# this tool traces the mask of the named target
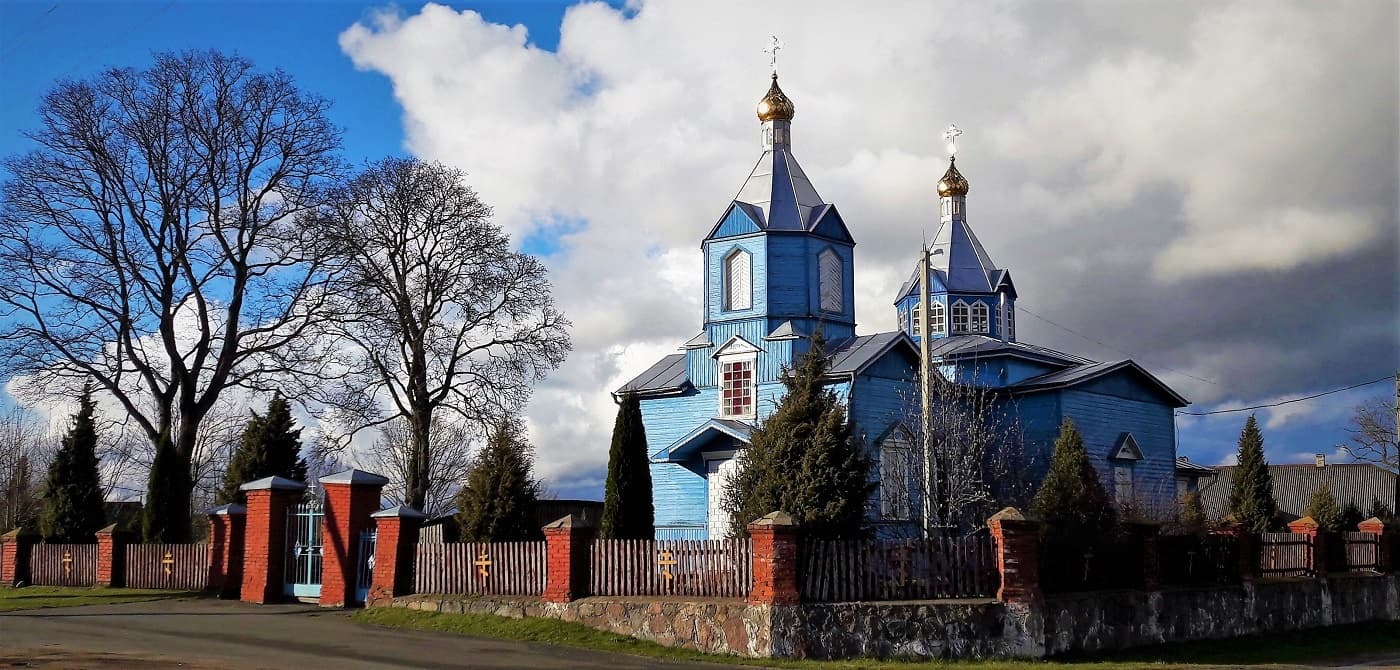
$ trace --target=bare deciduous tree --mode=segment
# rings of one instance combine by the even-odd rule
[[[15,409],[0,416],[0,530],[6,531],[21,526],[28,526],[32,530],[38,519],[41,503],[40,497],[44,476],[52,456],[54,442],[47,439],[39,421],[25,410]]]
[[[1356,406],[1347,429],[1350,434],[1350,443],[1339,446],[1354,459],[1375,463],[1394,472],[1400,469],[1400,439],[1397,435],[1397,417],[1396,398],[1389,396],[1379,396],[1368,399]]]
[[[331,204],[306,221],[338,274],[332,290],[338,317],[327,324],[351,353],[338,395],[325,399],[334,412],[332,424],[343,427],[337,445],[343,447],[356,432],[401,419],[407,424],[411,445],[405,481],[405,503],[421,509],[427,502],[432,480],[432,427],[439,410],[482,430],[495,418],[515,412],[528,400],[534,383],[561,364],[570,348],[567,320],[555,309],[545,267],[536,258],[511,250],[508,236],[490,221],[491,211],[464,182],[460,170],[409,159],[387,159],[367,167],[358,177],[332,194]]]
[[[313,367],[306,364],[320,355],[317,340],[301,337],[322,306],[321,271],[307,255],[293,216],[318,203],[321,180],[338,172],[339,133],[325,117],[329,102],[300,91],[285,72],[257,72],[247,60],[214,52],[158,54],[149,70],[113,69],[87,81],[63,81],[44,97],[41,129],[28,135],[40,148],[6,162],[11,178],[4,186],[0,236],[0,373],[22,377],[22,390],[35,397],[91,379],[116,398],[152,444],[165,471],[151,477],[145,523],[148,540],[181,541],[188,537],[192,471],[202,423],[227,388],[261,386],[269,376]]]
[[[430,429],[429,440],[432,450],[423,511],[431,516],[437,516],[450,510],[453,504],[453,497],[465,478],[472,461],[472,440],[479,435],[477,430],[458,422],[451,422],[442,417],[435,419]],[[378,439],[371,445],[361,460],[365,467],[385,475],[390,481],[382,494],[394,504],[407,504],[407,484],[415,463],[412,432],[407,421],[401,419],[381,426]]]

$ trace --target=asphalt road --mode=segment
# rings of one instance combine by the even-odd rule
[[[306,670],[333,668],[350,670],[396,668],[566,668],[622,670],[659,667],[686,668],[712,667],[534,644],[365,626],[351,622],[345,612],[304,605],[257,606],[209,599],[189,599],[0,613],[0,667],[83,668],[182,668],[186,670],[224,670],[266,668]]]

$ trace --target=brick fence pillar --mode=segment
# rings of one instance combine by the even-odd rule
[[[0,583],[11,586],[30,582],[29,565],[32,546],[38,539],[38,534],[30,529],[22,528],[16,528],[0,537]]]
[[[298,503],[306,488],[305,483],[279,477],[269,477],[244,484],[239,489],[245,493],[246,505],[243,562],[243,578],[240,590],[240,599],[245,602],[258,603],[274,602],[283,599],[286,556],[286,527],[288,510]]]
[[[1003,602],[1028,603],[1041,601],[1042,595],[1039,580],[1039,532],[1037,523],[1026,519],[1020,511],[1013,507],[1006,507],[988,520],[989,529],[996,545],[996,564],[1001,583],[997,593],[997,599]]]
[[[757,519],[747,526],[752,545],[753,586],[748,596],[748,602],[752,604],[781,605],[794,605],[799,603],[801,598],[798,586],[798,527],[792,516],[786,512],[775,511]]]
[[[1378,518],[1373,517],[1358,523],[1358,532],[1374,534],[1378,536],[1377,553],[1377,572],[1388,573],[1392,570],[1393,550],[1392,543],[1394,539],[1393,534],[1388,532],[1386,524]]]
[[[102,587],[119,587],[124,586],[125,571],[125,558],[127,538],[123,532],[119,531],[116,524],[112,524],[96,532],[97,548],[97,564],[95,582],[95,586]]]
[[[547,549],[546,567],[547,575],[545,590],[541,598],[547,602],[569,602],[588,595],[589,571],[588,551],[594,531],[580,515],[570,514],[543,527]]]
[[[1327,560],[1326,533],[1320,529],[1319,524],[1308,515],[1287,524],[1290,533],[1308,535],[1311,547],[1310,557],[1313,575],[1317,578],[1325,578],[1327,574]]]
[[[406,505],[377,512],[371,515],[376,524],[377,534],[373,567],[373,576],[366,605],[372,605],[390,600],[397,596],[411,594],[413,589],[415,553],[421,524],[428,517],[423,513]]]
[[[320,605],[327,607],[343,607],[358,602],[357,579],[361,558],[359,554],[361,533],[372,529],[374,525],[371,515],[379,510],[381,490],[389,480],[377,474],[355,469],[351,469],[321,478],[319,482],[325,492],[325,513],[323,529],[323,561]]]
[[[218,598],[236,598],[240,596],[242,583],[245,536],[246,508],[238,504],[228,504],[210,509],[207,513],[210,523],[210,537],[208,587]]]

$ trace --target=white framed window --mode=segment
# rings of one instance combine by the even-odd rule
[[[1133,500],[1134,492],[1133,467],[1132,463],[1115,463],[1113,469],[1115,498],[1120,505],[1129,505]]]
[[[911,322],[911,334],[914,336],[920,336],[922,327],[921,312],[922,314],[920,303],[915,303],[911,309],[910,314]]]
[[[975,333],[988,333],[988,308],[986,304],[982,302],[975,302],[971,308],[971,331]]]
[[[1006,309],[1006,316],[1007,338],[1011,340],[1015,340],[1015,325],[1014,310],[1009,305]]]
[[[840,257],[833,249],[826,249],[818,255],[820,310],[828,312],[842,312],[844,305],[842,262]]]
[[[951,313],[951,332],[955,334],[969,332],[969,309],[967,304],[960,299],[952,304],[950,311]]]
[[[898,326],[901,331],[911,331],[911,326],[910,321],[912,312],[903,310],[898,313]],[[917,306],[913,308],[917,310]]]
[[[753,354],[721,358],[719,364],[720,386],[720,404],[719,413],[721,417],[752,417],[755,413],[755,366],[756,358]]]
[[[942,334],[945,330],[945,310],[942,302],[935,299],[930,301],[929,329],[932,334]]]
[[[752,268],[751,255],[743,249],[735,249],[724,258],[724,286],[725,292],[724,309],[729,311],[750,309],[752,305]]]
[[[910,443],[901,436],[892,436],[882,442],[880,449],[880,470],[881,518],[888,520],[908,520],[911,515],[911,491],[912,451]]]

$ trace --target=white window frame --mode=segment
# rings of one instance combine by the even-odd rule
[[[984,334],[988,333],[989,319],[989,310],[986,302],[974,301],[971,305],[969,310],[970,318],[970,332]]]
[[[1114,495],[1120,506],[1129,506],[1134,500],[1134,471],[1133,462],[1115,462],[1113,466],[1113,473]]]
[[[827,248],[818,254],[818,271],[819,305],[821,311],[832,313],[844,313],[844,276],[843,259],[832,248]]]
[[[717,412],[719,417],[726,418],[746,418],[753,419],[756,415],[757,399],[757,388],[756,353],[745,353],[721,355],[718,359],[717,374],[717,381],[719,389],[718,406]],[[746,412],[740,412],[730,413],[730,403],[726,403],[726,391],[728,387],[725,377],[726,366],[747,364],[750,373],[747,387],[747,392],[749,400]]]
[[[946,331],[944,322],[945,312],[944,306],[940,300],[936,299],[930,299],[929,303],[931,307],[929,319],[929,329],[932,334],[942,334]]]
[[[968,303],[960,299],[953,303],[950,309],[950,332],[954,334],[961,334],[970,332],[970,311]]]
[[[741,311],[751,309],[753,302],[753,271],[752,254],[742,247],[736,247],[722,258],[723,307],[725,311]],[[737,290],[742,287],[735,285],[736,274],[734,264],[742,256],[744,263],[744,270],[747,275],[744,279],[743,291]]]
[[[920,303],[916,302],[911,308],[910,313],[911,324],[910,329],[912,336],[921,336],[921,308]]]
[[[912,518],[912,497],[911,492],[913,464],[913,453],[912,444],[897,433],[889,436],[880,444],[880,514],[882,519],[893,521],[906,521]]]

